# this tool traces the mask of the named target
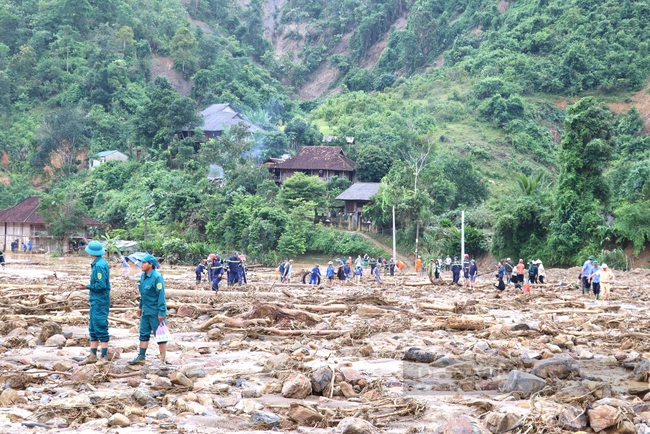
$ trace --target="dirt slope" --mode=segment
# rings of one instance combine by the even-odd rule
[[[192,84],[191,80],[188,80],[183,77],[182,73],[174,69],[174,60],[170,57],[165,57],[154,54],[151,68],[152,80],[159,76],[165,77],[170,83],[183,96],[189,96],[191,92]]]

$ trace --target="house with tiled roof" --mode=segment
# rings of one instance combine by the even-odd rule
[[[3,245],[3,252],[15,241],[18,241],[19,245],[32,241],[33,251],[47,250],[56,244],[56,240],[48,233],[42,217],[38,212],[38,208],[41,196],[31,196],[14,206],[0,211],[0,241]],[[102,223],[90,217],[83,217],[83,227],[79,228],[79,232],[70,238],[87,240],[90,236],[87,229],[92,226],[102,226]]]
[[[298,172],[302,172],[310,176],[315,176],[324,181],[334,177],[345,178],[352,182],[355,180],[355,171],[356,163],[345,156],[343,149],[339,146],[303,146],[296,155],[270,167],[276,182],[281,183]]]

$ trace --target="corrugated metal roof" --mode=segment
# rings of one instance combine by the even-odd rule
[[[274,168],[282,169],[305,170],[325,170],[354,171],[356,164],[355,162],[346,157],[341,147],[337,146],[303,146],[299,151],[297,155],[289,159],[274,166]]]
[[[367,201],[378,192],[379,187],[380,183],[355,183],[334,199],[339,200],[354,200]]]
[[[104,157],[119,151],[115,150],[111,150],[109,151],[105,151],[99,152],[94,156],[100,157]]]
[[[39,225],[44,223],[42,217],[38,212],[38,206],[42,196],[32,196],[12,207],[4,210],[0,210],[0,222],[15,223],[26,223]],[[83,222],[85,226],[102,226],[102,223],[90,217],[84,217]]]
[[[249,132],[254,132],[260,130],[260,128],[247,121],[228,104],[214,104],[199,113],[203,116],[203,123],[202,128],[204,132],[220,132],[227,128],[242,122],[247,126]]]

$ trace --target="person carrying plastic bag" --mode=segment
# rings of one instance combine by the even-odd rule
[[[149,254],[141,258],[143,272],[140,278],[139,286],[140,298],[138,312],[140,318],[139,337],[140,344],[138,356],[127,363],[133,365],[144,364],[146,359],[145,355],[148,348],[149,341],[152,333],[155,333],[161,324],[166,324],[166,314],[167,310],[165,296],[164,281],[162,277],[154,267],[158,267],[158,260],[152,255]],[[157,340],[160,353],[160,368],[163,369],[167,367],[166,362],[166,351],[167,341]]]

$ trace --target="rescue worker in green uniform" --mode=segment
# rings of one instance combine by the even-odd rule
[[[87,358],[80,362],[80,365],[95,364],[102,365],[108,363],[107,353],[109,340],[108,323],[108,319],[110,303],[110,272],[108,264],[102,256],[105,252],[101,243],[97,241],[92,241],[86,246],[85,251],[94,258],[91,264],[90,285],[82,285],[82,288],[89,290],[89,325],[90,347],[91,353]],[[97,350],[101,343],[101,349],[100,358],[97,357]]]
[[[144,364],[146,359],[145,355],[147,350],[150,338],[152,333],[155,335],[158,326],[166,321],[166,315],[167,309],[166,305],[164,283],[163,278],[155,268],[158,267],[158,260],[152,255],[148,254],[141,259],[143,273],[142,273],[139,284],[140,299],[139,303],[138,314],[140,318],[139,337],[140,344],[138,356],[127,363],[133,365]],[[167,342],[159,342],[160,360],[160,368],[163,369],[167,367],[166,362],[166,350]]]

